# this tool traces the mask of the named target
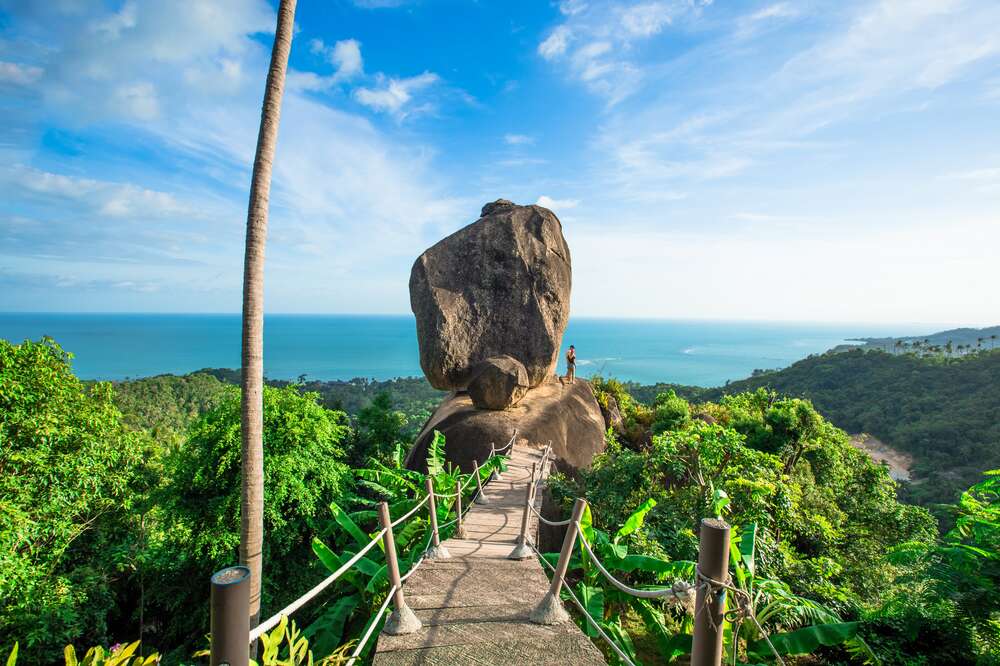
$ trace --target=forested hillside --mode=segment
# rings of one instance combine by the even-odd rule
[[[722,396],[767,386],[784,395],[809,398],[821,413],[839,427],[851,433],[867,432],[897,449],[911,454],[915,460],[915,480],[903,488],[905,498],[918,503],[954,501],[960,490],[975,482],[983,471],[1000,466],[1000,350],[976,353],[963,358],[919,357],[910,354],[893,355],[877,351],[829,353],[804,359],[784,369],[733,382],[721,388],[698,393],[698,399],[717,400]]]

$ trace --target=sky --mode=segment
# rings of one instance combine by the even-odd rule
[[[416,256],[440,238],[475,220],[483,203],[500,198],[550,207],[560,217],[573,256],[573,315],[592,316],[989,325],[1000,322],[1000,4],[996,0],[648,1],[299,0],[274,176],[266,271],[267,312],[406,313],[409,271]],[[43,2],[0,1],[0,311],[239,312],[246,201],[277,4],[266,0],[54,0]]]

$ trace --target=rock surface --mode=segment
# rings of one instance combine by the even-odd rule
[[[588,382],[579,380],[572,384],[564,384],[554,378],[539,387],[530,390],[518,404],[504,411],[497,411],[477,409],[468,395],[463,393],[453,394],[444,400],[425,425],[406,459],[407,468],[426,470],[427,448],[435,430],[441,431],[446,437],[446,458],[466,472],[471,471],[473,459],[482,463],[487,457],[492,443],[499,447],[505,445],[516,428],[518,445],[528,443],[543,446],[551,441],[554,454],[572,468],[587,468],[595,456],[605,448],[605,423],[598,403]]]
[[[473,368],[473,375],[468,386],[468,393],[474,405],[479,409],[501,410],[512,406],[522,399],[529,388],[527,372],[524,366],[516,359],[508,355],[486,359]]]
[[[571,283],[571,258],[558,218],[550,210],[537,206],[519,206],[503,199],[483,206],[483,218],[449,236],[425,251],[414,263],[409,283],[411,304],[416,320],[422,370],[434,388],[449,390],[466,389],[477,364],[490,357],[509,355],[524,364],[530,386],[534,387],[553,376],[569,312]]]

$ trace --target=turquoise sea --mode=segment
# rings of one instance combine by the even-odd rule
[[[712,386],[748,376],[756,368],[779,368],[814,353],[822,352],[853,337],[922,334],[930,332],[911,325],[888,326],[661,320],[575,318],[570,321],[563,345],[576,345],[581,375],[601,374],[645,383],[664,382]],[[240,315],[132,314],[44,314],[0,313],[0,337],[17,342],[49,335],[74,355],[73,366],[78,376],[88,379],[125,379],[167,373],[180,374],[207,367],[240,367]],[[314,379],[388,378],[421,375],[413,316],[311,315],[269,315],[265,321],[265,373],[270,378],[291,379],[303,374]]]

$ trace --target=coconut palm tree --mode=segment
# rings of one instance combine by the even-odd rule
[[[280,0],[277,17],[277,24],[264,96],[249,199],[245,248],[242,333],[242,400],[241,423],[242,451],[242,483],[240,561],[251,570],[250,613],[251,626],[256,625],[259,617],[262,573],[263,515],[263,279],[270,187],[287,66],[292,39],[296,0]]]

